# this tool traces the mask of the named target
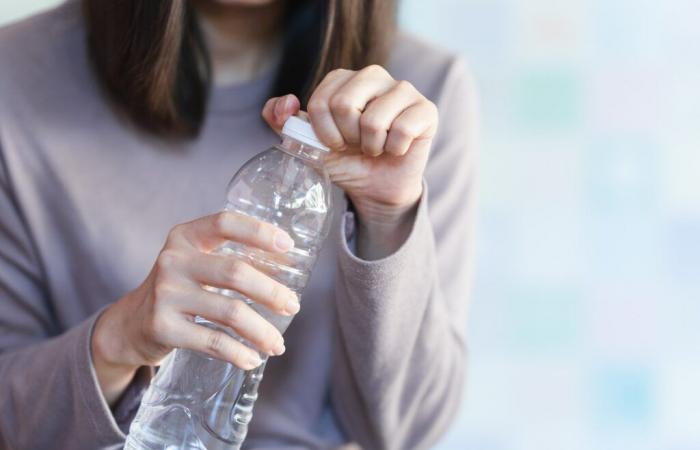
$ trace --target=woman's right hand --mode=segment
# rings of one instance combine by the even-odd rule
[[[295,315],[300,307],[298,298],[290,289],[248,264],[232,256],[211,253],[225,242],[232,241],[279,254],[287,252],[295,244],[288,234],[272,225],[244,215],[228,212],[222,212],[173,227],[149,275],[142,284],[105,310],[96,323],[91,342],[93,360],[99,382],[106,399],[112,405],[131,381],[139,366],[156,365],[175,347],[194,350],[231,363],[247,371],[263,363],[257,352],[221,331],[197,324],[192,320],[197,315],[229,327],[267,355],[281,355],[285,350],[282,335],[275,327],[242,301],[232,299],[203,289],[203,285],[234,290],[282,315]]]

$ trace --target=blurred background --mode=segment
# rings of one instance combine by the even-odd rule
[[[405,28],[465,56],[479,81],[483,120],[477,281],[468,326],[471,347],[468,387],[460,416],[437,450],[700,450],[700,56],[700,3],[696,0],[403,0],[400,20]],[[55,0],[26,0],[0,3],[0,25],[59,3]]]

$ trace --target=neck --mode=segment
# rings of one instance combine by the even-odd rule
[[[272,1],[263,5],[246,6],[242,5],[228,5],[212,0],[195,0],[193,4],[197,12],[200,26],[211,59],[213,74],[213,83],[220,86],[240,83],[253,79],[272,68],[278,60],[280,49],[283,1]]]

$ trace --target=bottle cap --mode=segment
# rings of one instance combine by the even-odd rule
[[[282,135],[292,138],[310,146],[326,151],[330,151],[328,147],[323,144],[317,137],[310,123],[301,117],[295,116],[290,116],[284,124],[282,131]]]

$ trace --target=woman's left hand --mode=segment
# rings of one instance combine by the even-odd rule
[[[382,66],[372,65],[358,71],[339,69],[329,72],[312,94],[308,103],[308,117],[319,139],[334,151],[327,156],[325,164],[332,181],[344,190],[352,202],[362,225],[375,229],[382,228],[388,231],[406,219],[417,203],[422,193],[422,179],[432,140],[437,130],[438,118],[436,106],[426,98],[409,82],[395,80]],[[267,123],[278,133],[289,116],[299,113],[299,100],[292,94],[267,100],[262,114]]]

